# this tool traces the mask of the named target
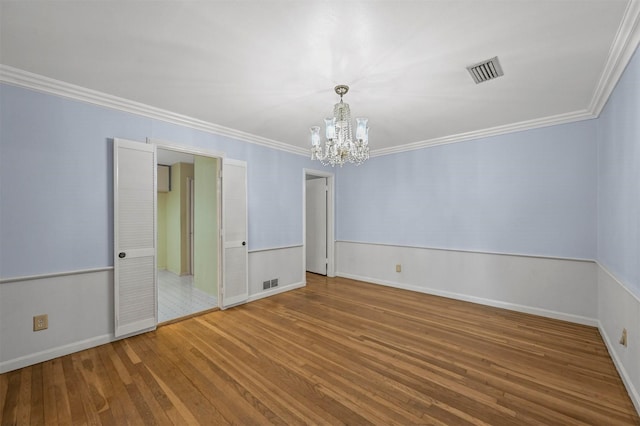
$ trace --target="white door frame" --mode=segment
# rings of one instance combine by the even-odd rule
[[[314,176],[327,178],[328,191],[327,196],[327,277],[336,277],[335,270],[335,175],[329,172],[310,169],[303,169],[302,182],[303,197],[302,198],[302,221],[303,225],[302,234],[303,238],[302,269],[302,276],[306,278],[306,180],[307,176]]]
[[[156,151],[159,149],[175,151],[187,154],[216,158],[219,159],[221,169],[226,156],[223,152],[191,147],[187,147],[167,141],[151,138],[147,138],[146,143],[155,145]],[[218,230],[219,234],[218,243],[218,278],[217,295],[218,307],[221,307],[221,292],[223,268],[222,255],[222,238],[221,205],[222,195],[219,175],[218,174],[216,186],[216,193],[218,209]],[[157,179],[154,187],[157,187]]]

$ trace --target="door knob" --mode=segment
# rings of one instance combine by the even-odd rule
[[[118,255],[119,259],[120,257],[121,259],[126,257],[126,253],[124,252],[120,252]]]
[[[244,247],[246,245],[246,241],[243,241],[242,244]]]

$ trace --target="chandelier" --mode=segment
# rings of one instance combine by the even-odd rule
[[[350,108],[348,104],[343,103],[342,97],[350,88],[346,85],[337,85],[334,90],[340,97],[340,102],[334,105],[333,117],[325,118],[326,132],[325,130],[326,141],[322,147],[320,137],[320,126],[314,126],[310,128],[311,136],[311,159],[320,161],[323,165],[340,166],[347,162],[359,165],[369,158],[368,131],[367,118],[356,118],[356,139],[353,138]]]

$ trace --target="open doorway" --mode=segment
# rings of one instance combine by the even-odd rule
[[[334,174],[310,170],[304,170],[304,229],[305,240],[304,271],[331,277],[335,276],[334,255],[334,197],[333,193],[334,181]]]
[[[220,267],[220,197],[219,180],[220,162],[219,158],[196,154],[186,151],[157,147],[158,178],[157,217],[158,229],[157,242],[158,286],[158,324],[219,307]]]

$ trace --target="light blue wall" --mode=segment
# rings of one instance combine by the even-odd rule
[[[375,158],[359,167],[346,166],[336,170],[336,238],[340,240],[479,251],[596,259],[640,295],[640,119],[640,60],[636,53],[599,119],[441,146]],[[143,141],[150,137],[190,146],[225,152],[228,157],[248,161],[249,243],[250,250],[302,244],[301,168],[320,168],[319,164],[303,157],[164,122],[0,83],[0,278],[4,278],[112,265],[112,159],[110,138],[114,136]]]
[[[102,267],[113,265],[112,166],[112,137],[143,141],[149,137],[194,147],[225,152],[227,157],[248,161],[249,250],[302,244],[302,169],[317,165],[304,157],[140,116],[8,85],[0,84],[0,219],[0,278],[6,278]]]
[[[594,119],[576,123],[445,145],[375,158],[357,168],[345,167],[339,170],[337,182],[337,240],[449,249],[575,258],[594,259],[596,254],[596,125]]]
[[[598,261],[640,298],[640,54],[636,52],[598,120],[598,224],[597,228],[598,242]]]

